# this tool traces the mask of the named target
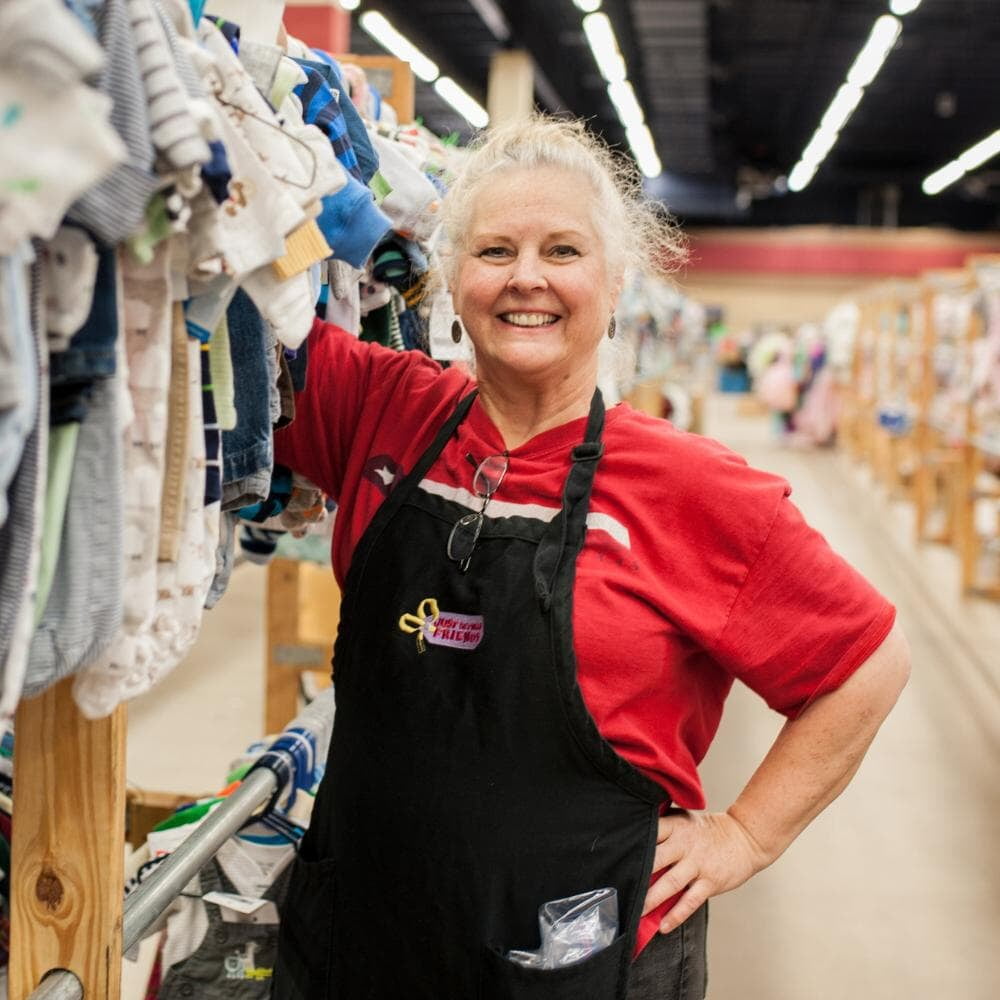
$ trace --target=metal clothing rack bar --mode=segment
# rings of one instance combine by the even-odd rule
[[[48,974],[43,981],[30,995],[28,1000],[84,1000],[84,992],[82,984],[75,974],[67,970],[58,970]]]
[[[123,914],[123,951],[127,952],[133,947],[183,890],[185,886],[219,850],[226,841],[242,828],[254,813],[273,798],[279,787],[278,776],[268,768],[259,768],[250,772],[236,790],[206,817],[192,833],[157,869],[155,873],[126,898]]]
[[[278,774],[267,767],[259,767],[248,773],[239,787],[207,816],[185,841],[157,868],[154,874],[126,898],[123,914],[122,950],[127,953],[166,910],[187,884],[218,851],[227,840],[242,828],[255,813],[273,799],[281,784]],[[84,1000],[83,988],[75,974],[65,970],[56,970],[48,975],[27,1000]]]

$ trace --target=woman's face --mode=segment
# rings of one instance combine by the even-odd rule
[[[465,247],[459,261],[453,295],[455,306],[475,347],[478,378],[482,384],[493,383],[514,391],[522,387],[542,391],[592,384],[596,379],[598,346],[607,329],[619,290],[609,275],[603,244],[592,220],[593,199],[587,180],[574,172],[555,167],[536,169],[515,169],[498,174],[479,195],[472,214]]]

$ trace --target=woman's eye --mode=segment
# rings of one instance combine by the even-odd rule
[[[566,257],[577,256],[578,252],[575,247],[568,245],[558,245],[553,247],[551,252],[554,257]]]
[[[507,248],[499,246],[494,246],[490,247],[487,247],[479,251],[478,257],[488,257],[497,258],[505,256],[510,252]]]

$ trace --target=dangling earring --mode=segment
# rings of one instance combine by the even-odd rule
[[[454,343],[458,344],[462,341],[463,329],[460,320],[456,317],[451,326],[451,336]]]
[[[607,335],[609,339],[614,339],[616,332],[616,320],[614,315],[612,315],[609,323],[607,331]]]

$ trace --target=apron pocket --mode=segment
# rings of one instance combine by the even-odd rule
[[[333,928],[334,880],[334,860],[306,861],[300,856],[295,859],[286,899],[281,909],[278,953],[274,976],[272,1000],[326,1000],[330,996],[329,985]]]
[[[550,970],[526,968],[505,958],[503,952],[493,947],[484,949],[481,971],[479,1000],[618,1000],[625,997],[626,978],[623,969],[623,952],[626,946],[626,935],[621,935],[606,948],[579,963]]]

